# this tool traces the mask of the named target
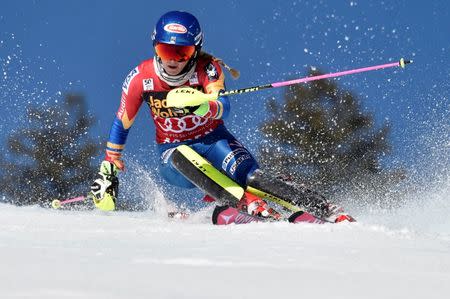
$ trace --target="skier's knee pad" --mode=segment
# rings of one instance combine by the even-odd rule
[[[186,145],[181,145],[174,150],[172,156],[172,163],[174,167],[190,181],[200,189],[213,198],[223,203],[234,202],[242,197],[244,193],[244,189],[233,181],[227,176],[221,172],[202,156],[193,149]]]

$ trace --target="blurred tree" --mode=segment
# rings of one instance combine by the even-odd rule
[[[93,117],[87,114],[84,96],[71,94],[65,96],[63,103],[55,106],[45,108],[39,107],[31,107],[27,109],[27,114],[29,126],[12,133],[8,139],[8,156],[2,155],[0,162],[0,192],[8,202],[20,205],[33,204],[48,205],[53,198],[63,198],[83,194],[96,173],[96,168],[91,167],[91,159],[99,154],[100,148],[99,144],[90,139],[87,134],[94,121]]]
[[[385,194],[389,189],[391,183],[397,182],[403,178],[404,174],[402,170],[383,170],[380,163],[382,157],[389,153],[390,147],[388,140],[389,126],[386,122],[379,128],[375,128],[373,117],[369,114],[362,111],[355,96],[348,91],[338,87],[332,80],[318,80],[306,85],[292,85],[285,91],[284,104],[280,105],[274,100],[269,100],[266,107],[273,117],[261,125],[261,129],[267,138],[261,149],[261,161],[263,165],[268,165],[277,172],[289,175],[302,183],[306,183],[315,189],[329,195],[335,195],[340,192],[346,192],[357,189]],[[318,71],[310,71],[311,76],[323,74]]]

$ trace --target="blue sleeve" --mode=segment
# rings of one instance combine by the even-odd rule
[[[230,112],[230,102],[228,96],[221,96],[217,99],[222,105],[222,107],[223,109],[221,118],[224,119],[226,119],[228,116]]]
[[[106,150],[107,155],[112,156],[116,156],[120,157],[125,145],[129,131],[129,129],[125,129],[121,120],[116,117],[113,122],[110,132]]]

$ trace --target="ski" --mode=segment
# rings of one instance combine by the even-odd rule
[[[213,212],[212,219],[213,224],[216,225],[242,224],[245,224],[253,222],[266,222],[270,221],[269,219],[256,216],[250,215],[239,210],[233,207],[227,205],[225,206],[216,206]]]
[[[266,218],[258,216],[250,215],[235,208],[227,205],[225,206],[216,206],[213,212],[212,219],[213,224],[218,225],[241,224],[245,224],[253,222],[270,222],[287,221],[294,224],[305,223],[320,224],[324,224],[328,222],[317,218],[311,214],[303,211],[299,211],[293,214],[288,218],[282,218],[277,220],[272,218]]]

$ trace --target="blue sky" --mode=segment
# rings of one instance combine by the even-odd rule
[[[241,78],[235,82],[228,76],[228,88],[237,88],[303,77],[308,66],[316,66],[327,72],[349,69],[394,61],[402,57],[414,59],[416,63],[405,70],[387,70],[349,76],[339,79],[340,83],[360,97],[364,109],[373,113],[378,123],[388,120],[393,126],[391,139],[395,149],[389,161],[403,163],[413,167],[427,157],[431,148],[444,148],[444,156],[448,151],[449,127],[450,4],[445,1],[226,1],[222,4],[210,1],[4,1],[0,2],[0,49],[2,118],[8,120],[0,126],[2,141],[10,131],[24,123],[24,107],[30,103],[54,103],[61,93],[81,92],[86,95],[90,110],[99,120],[92,134],[106,140],[112,120],[119,104],[122,81],[128,72],[141,61],[153,55],[150,33],[159,16],[170,10],[186,10],[197,16],[205,33],[204,49],[216,55],[241,71]],[[283,90],[273,90],[232,97],[233,111],[228,123],[235,135],[251,148],[256,149],[259,139],[254,130],[265,118],[263,100],[272,97],[281,99]],[[153,167],[153,129],[147,107],[143,106],[130,135],[126,151],[128,157],[134,157]]]

